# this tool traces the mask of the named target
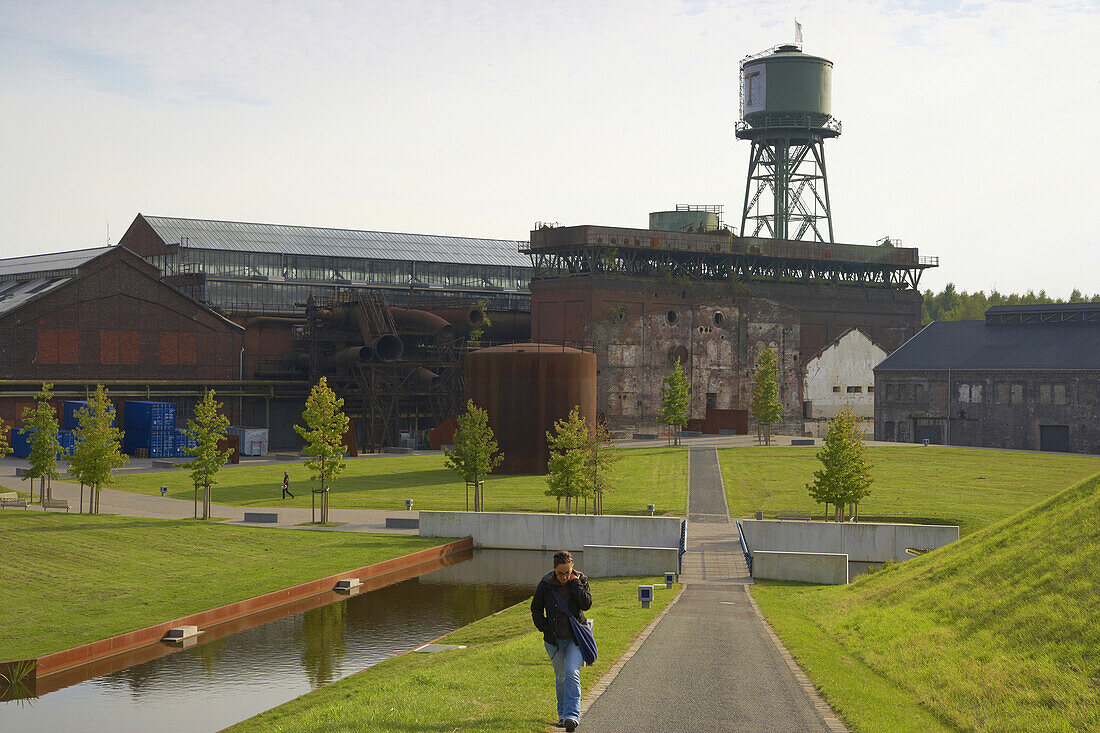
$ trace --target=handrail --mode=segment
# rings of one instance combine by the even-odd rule
[[[680,540],[678,554],[678,564],[677,571],[678,573],[682,572],[682,559],[687,550],[687,518],[681,521],[681,527]]]
[[[750,577],[752,577],[752,571],[753,559],[751,554],[749,551],[744,535],[742,525],[740,522],[736,522],[741,546],[746,562],[747,567]]]

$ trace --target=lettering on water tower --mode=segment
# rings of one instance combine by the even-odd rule
[[[743,68],[743,107],[742,114],[764,111],[766,98],[766,68],[764,64],[756,64]]]

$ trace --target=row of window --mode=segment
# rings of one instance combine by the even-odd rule
[[[38,364],[78,364],[79,339],[77,330],[63,330],[39,329],[36,355]],[[99,363],[105,365],[132,365],[140,363],[140,336],[138,331],[100,330],[99,335]],[[161,365],[172,365],[176,364],[193,365],[197,363],[197,334],[188,332],[159,332],[159,360]]]
[[[1025,400],[1025,385],[1021,383],[1003,382],[994,382],[993,387],[993,394],[989,395],[986,383],[955,383],[956,392],[953,396],[958,403],[978,403],[989,402],[991,396],[993,404],[1022,404]],[[885,402],[924,402],[930,397],[935,400],[943,400],[946,395],[946,382],[938,381],[929,385],[922,383],[886,383],[885,388]],[[1056,383],[1040,383],[1031,398],[1040,404],[1049,404],[1062,405],[1067,404],[1068,397],[1067,385]],[[1091,385],[1086,391],[1091,392]],[[834,386],[834,392],[839,390]]]
[[[848,394],[860,394],[864,392],[864,386],[860,385],[849,385],[845,386],[837,385],[832,385],[832,393],[841,393],[842,391]],[[869,394],[874,393],[874,386],[867,386],[865,392]]]
[[[202,272],[211,277],[260,277],[329,282],[430,285],[450,287],[528,289],[532,273],[532,268],[521,267],[387,260],[188,249],[184,249],[178,255],[156,256],[147,258],[164,273],[171,274],[178,268],[186,272]]]

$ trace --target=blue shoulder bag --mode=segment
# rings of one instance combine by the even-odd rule
[[[567,605],[556,590],[551,589],[559,608],[565,612],[569,619],[574,641],[580,650],[584,664],[591,666],[598,659],[598,649],[591,628],[586,624],[581,623],[570,611]]]

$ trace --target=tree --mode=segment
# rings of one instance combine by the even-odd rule
[[[593,491],[594,496],[593,505],[593,513],[599,515],[604,513],[603,502],[605,495],[614,489],[610,476],[610,470],[622,457],[620,453],[614,449],[614,442],[606,423],[597,421],[596,429],[591,433],[590,444]]]
[[[814,473],[814,481],[806,486],[810,495],[816,502],[825,504],[827,515],[829,503],[835,505],[835,521],[842,521],[844,504],[855,505],[858,518],[858,503],[870,493],[872,479],[857,419],[850,409],[846,407],[830,421],[822,450],[816,454],[823,467]]]
[[[754,375],[750,410],[756,422],[758,441],[761,437],[761,426],[763,426],[763,443],[770,446],[771,425],[781,420],[782,408],[778,398],[777,357],[774,350],[767,348],[762,351],[757,360]]]
[[[592,452],[592,440],[586,420],[575,405],[565,420],[554,421],[554,432],[546,432],[550,455],[547,478],[548,486],[545,495],[557,497],[559,513],[562,497],[566,502],[566,513],[570,515],[573,501],[591,495],[593,487]]]
[[[677,357],[672,374],[663,379],[664,384],[661,388],[661,406],[658,410],[659,421],[670,427],[669,443],[677,446],[681,444],[680,432],[687,422],[689,410],[690,384],[683,372],[680,361]]]
[[[46,495],[46,482],[59,477],[57,466],[57,457],[62,448],[58,439],[59,423],[54,408],[51,403],[53,399],[52,384],[44,383],[35,398],[35,405],[24,408],[22,418],[24,426],[21,430],[21,434],[31,433],[31,448],[28,460],[31,466],[23,476],[24,480],[32,480],[31,491],[31,499],[33,503],[33,479],[40,479],[40,502]]]
[[[321,511],[321,524],[328,524],[328,498],[329,486],[340,474],[346,466],[342,459],[344,451],[343,437],[347,431],[349,420],[342,410],[344,400],[337,397],[328,385],[326,377],[321,377],[307,398],[303,415],[304,427],[295,424],[294,429],[306,441],[305,454],[312,457],[305,462],[305,466],[314,472],[310,480],[320,479]]]
[[[78,425],[75,431],[76,445],[70,461],[70,473],[83,484],[90,487],[90,513],[98,513],[100,492],[102,485],[113,483],[113,470],[127,464],[128,458],[121,452],[122,431],[113,426],[115,419],[115,409],[103,385],[97,385],[95,393],[90,397],[86,405],[76,412]]]
[[[194,444],[185,449],[188,454],[194,457],[189,465],[193,484],[204,488],[203,497],[203,519],[209,519],[212,513],[211,486],[217,483],[216,476],[221,467],[228,462],[232,450],[218,451],[218,444],[225,437],[230,420],[219,412],[223,404],[215,400],[215,392],[212,388],[205,395],[202,401],[196,405],[193,418],[189,418],[184,432]]]
[[[474,511],[484,511],[483,488],[484,479],[503,459],[503,454],[499,452],[497,442],[488,421],[487,412],[474,404],[472,400],[467,400],[465,413],[457,417],[458,426],[454,439],[454,449],[445,451],[445,465],[460,475],[466,483],[467,493],[467,510],[469,510],[469,487],[474,486]]]

